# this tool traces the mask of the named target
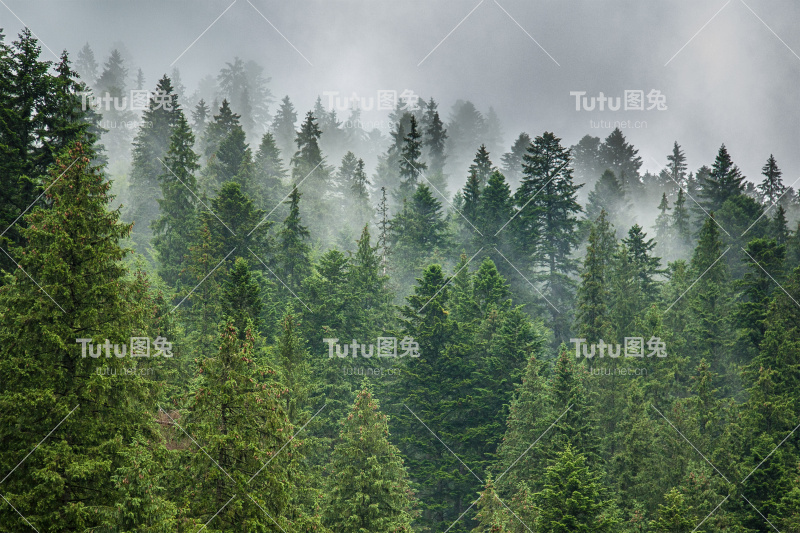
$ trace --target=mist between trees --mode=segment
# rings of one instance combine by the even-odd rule
[[[800,456],[796,428],[800,420],[800,247],[798,194],[784,184],[776,158],[764,153],[763,175],[745,179],[724,144],[709,164],[690,171],[680,143],[664,148],[664,170],[642,174],[642,159],[620,129],[567,146],[553,131],[519,133],[508,147],[497,114],[458,100],[444,118],[435,99],[400,100],[390,115],[391,134],[348,126],[320,101],[308,113],[297,112],[288,96],[276,102],[262,67],[236,58],[190,93],[176,70],[154,82],[136,74],[117,50],[100,67],[89,46],[54,63],[44,60],[34,35],[27,31],[0,46],[3,256],[0,295],[1,530],[6,531],[272,531],[391,532],[432,531],[639,532],[800,530]],[[378,379],[354,370],[352,359],[329,357],[326,339],[373,339],[413,339],[421,356],[382,359]],[[173,358],[84,358],[75,339],[97,339],[122,347],[131,337],[170,339]],[[575,358],[570,338],[621,346],[626,338],[659,339],[667,348],[666,357]],[[80,108],[84,91],[118,95],[147,88],[166,98],[140,112]],[[108,121],[141,121],[138,130],[101,128]],[[345,121],[359,125],[358,108]]]

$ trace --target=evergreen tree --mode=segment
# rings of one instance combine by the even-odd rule
[[[424,128],[423,126],[424,139],[423,143],[427,150],[426,155],[426,159],[429,164],[429,170],[432,175],[444,175],[444,168],[446,161],[445,147],[448,136],[447,130],[439,116],[436,103],[432,97],[427,104],[424,119]]]
[[[120,358],[118,348],[126,352],[129,338],[150,334],[146,281],[137,276],[131,277],[121,262],[128,252],[118,242],[129,234],[131,226],[119,222],[119,210],[110,210],[110,183],[91,162],[94,156],[88,144],[78,142],[60,154],[46,179],[48,206],[36,205],[26,217],[28,224],[21,231],[28,247],[11,249],[20,268],[6,278],[0,293],[3,348],[0,358],[0,403],[3,412],[1,465],[9,475],[4,481],[4,497],[13,505],[0,509],[5,529],[22,530],[32,524],[38,529],[79,530],[117,526],[112,509],[132,497],[141,485],[121,487],[111,479],[127,469],[135,469],[130,448],[136,438],[150,440],[150,448],[155,454],[160,447],[147,406],[153,392],[138,370],[149,367],[150,360]],[[150,516],[150,523],[165,525],[170,506],[164,501],[161,490],[154,490],[142,504],[162,509]],[[126,365],[137,369],[137,374],[123,378],[102,376],[99,368],[114,374],[124,373]],[[149,471],[136,471],[144,485],[155,482]],[[130,507],[130,514],[141,520],[148,511]]]
[[[153,246],[158,253],[159,267],[159,275],[169,286],[176,287],[183,274],[189,253],[189,249],[196,230],[197,211],[197,200],[195,196],[197,185],[195,174],[199,168],[198,157],[193,150],[194,136],[182,112],[180,112],[171,136],[170,145],[164,160],[164,167],[160,177],[161,199],[159,199],[160,215],[152,224],[153,236]]]
[[[650,523],[650,528],[656,533],[689,533],[698,531],[702,533],[702,530],[696,527],[697,520],[691,506],[686,502],[684,497],[677,489],[673,488],[665,495],[665,503],[660,505],[658,511],[658,517]]]
[[[607,499],[606,491],[599,477],[587,464],[586,457],[568,445],[557,457],[555,461],[545,472],[543,482],[544,488],[532,496],[540,516],[537,525],[537,533],[593,533],[614,531],[617,521],[613,512],[613,501]]]
[[[374,397],[370,386],[365,382],[357,396],[351,411],[341,422],[341,434],[331,456],[330,476],[328,480],[328,501],[325,508],[325,523],[334,530],[346,533],[361,533],[366,531],[378,533],[412,532],[414,498],[403,461],[398,450],[389,440],[388,417],[379,410],[379,403]]]
[[[88,87],[93,87],[98,77],[98,72],[99,66],[95,58],[93,50],[87,41],[78,53],[75,67],[82,80],[86,83]]]
[[[667,156],[668,164],[666,169],[669,175],[671,184],[670,186],[670,190],[683,187],[685,183],[687,167],[685,155],[680,146],[675,140],[673,147],[672,153]]]
[[[587,216],[591,219],[595,219],[599,216],[601,211],[605,211],[612,224],[617,225],[621,225],[630,218],[626,211],[630,207],[629,203],[625,200],[625,194],[619,182],[614,174],[611,170],[606,170],[596,182],[593,190],[589,192],[588,198],[587,211]]]
[[[522,178],[522,170],[523,158],[531,142],[531,138],[527,133],[523,132],[517,138],[512,145],[510,151],[502,155],[501,159],[502,163],[502,171],[504,175],[509,181],[510,184],[514,186],[518,185]]]
[[[598,153],[604,168],[611,170],[617,178],[626,195],[636,194],[642,184],[639,173],[642,163],[642,159],[638,154],[638,150],[628,143],[620,129],[616,128],[598,147]]]
[[[485,187],[494,169],[485,145],[483,143],[477,152],[472,164],[469,166],[469,174],[470,176],[474,174],[476,176],[481,189]]]
[[[609,224],[607,220],[605,211],[601,211],[600,216],[591,226],[586,254],[581,274],[581,283],[578,289],[577,296],[576,328],[580,337],[586,339],[589,344],[597,343],[601,338],[610,339],[608,307],[610,297],[608,291],[609,273],[610,267],[607,255],[609,247],[615,247],[615,240]]]
[[[254,196],[259,203],[259,207],[271,209],[283,198],[286,187],[287,173],[273,135],[267,131],[262,137],[257,151],[254,157],[254,181],[252,185]]]
[[[787,188],[783,183],[782,178],[782,174],[772,153],[762,169],[763,180],[757,187],[760,193],[761,201],[769,205],[773,205],[777,203],[779,199],[783,196]]]
[[[580,186],[573,184],[569,150],[562,147],[559,138],[548,131],[534,140],[524,158],[523,173],[525,177],[515,195],[515,202],[520,212],[515,219],[515,236],[521,258],[529,261],[536,280],[544,285],[549,303],[556,344],[569,339],[569,310],[575,284],[571,277],[577,270],[577,262],[571,255],[578,242],[576,229],[578,224],[577,216],[582,210],[576,199],[576,193]]]
[[[627,247],[630,258],[630,264],[635,271],[638,279],[637,288],[638,292],[647,299],[652,299],[656,297],[658,293],[657,283],[654,277],[661,273],[660,267],[660,258],[652,255],[652,252],[656,245],[654,239],[647,239],[646,233],[643,232],[641,226],[636,224],[629,229],[627,238],[621,240]]]
[[[685,247],[689,245],[691,237],[691,229],[689,209],[686,206],[686,196],[683,189],[679,189],[671,218],[671,226],[678,245]]]
[[[305,242],[310,235],[308,230],[301,222],[299,203],[301,194],[295,185],[289,197],[289,212],[278,235],[277,261],[279,266],[280,278],[290,289],[296,292],[299,288],[304,278],[310,274],[310,246]]]
[[[491,477],[489,477],[477,501],[477,512],[476,519],[479,523],[475,528],[471,530],[471,533],[502,533],[510,530],[505,526],[510,520],[509,514],[505,507],[497,495]]]
[[[733,162],[724,144],[719,149],[714,163],[707,177],[704,177],[700,194],[703,206],[709,212],[718,211],[726,201],[733,196],[742,194],[744,178],[738,168]]]
[[[196,137],[201,138],[204,136],[207,122],[211,111],[205,100],[201,98],[192,111],[192,128]]]
[[[203,139],[203,148],[202,152],[208,162],[210,162],[217,152],[221,143],[239,124],[240,115],[233,112],[228,101],[224,99],[219,109],[219,114],[213,116],[213,122],[209,123],[205,129]]]
[[[399,161],[399,173],[400,181],[396,193],[397,200],[401,203],[412,196],[416,190],[420,181],[419,177],[427,168],[426,163],[421,160],[422,150],[421,133],[418,131],[416,118],[412,114],[409,123],[409,132],[405,137]]]
[[[271,125],[271,131],[275,138],[275,143],[283,156],[286,164],[290,163],[291,156],[295,151],[295,146],[294,142],[297,134],[295,129],[295,125],[297,120],[297,114],[287,94],[282,100]]]

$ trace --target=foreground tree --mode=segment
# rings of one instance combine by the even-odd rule
[[[334,449],[331,461],[327,504],[325,508],[325,523],[335,531],[343,533],[410,533],[414,512],[414,498],[403,461],[397,448],[389,442],[388,417],[380,412],[378,401],[374,397],[370,386],[365,382],[357,396],[351,411],[341,423],[340,438]]]

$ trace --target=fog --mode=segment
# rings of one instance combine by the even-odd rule
[[[800,5],[794,0],[702,1],[602,1],[531,2],[510,0],[428,2],[414,1],[320,1],[266,2],[262,0],[113,2],[85,0],[56,2],[5,0],[0,8],[0,24],[9,40],[26,24],[54,54],[66,49],[73,55],[88,41],[102,66],[112,48],[125,45],[132,77],[141,66],[150,89],[161,75],[177,67],[190,94],[203,76],[214,75],[233,57],[257,61],[271,80],[269,87],[276,101],[288,93],[300,114],[311,108],[317,96],[332,92],[369,97],[381,89],[410,90],[424,98],[436,97],[444,120],[456,99],[471,100],[483,113],[492,105],[502,122],[506,149],[522,130],[534,135],[551,130],[571,145],[587,134],[604,138],[620,120],[627,139],[641,151],[643,170],[658,171],[675,139],[685,148],[690,170],[711,162],[723,141],[749,180],[758,182],[761,166],[773,152],[789,185],[800,175],[800,153],[797,149],[800,101],[800,36],[796,31]],[[615,97],[634,90],[659,90],[666,98],[666,111],[576,111],[573,90]],[[365,121],[385,120],[387,112],[364,112]]]

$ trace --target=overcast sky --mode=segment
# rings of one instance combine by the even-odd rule
[[[446,118],[455,99],[470,99],[483,112],[493,105],[502,121],[507,145],[523,130],[534,136],[551,130],[571,145],[587,133],[604,138],[611,130],[597,121],[631,121],[624,134],[639,148],[646,170],[657,170],[676,139],[684,147],[691,170],[710,163],[723,141],[748,178],[756,181],[768,154],[774,153],[789,185],[800,176],[800,37],[800,2],[796,0],[661,0],[657,1],[489,0],[449,1],[327,0],[319,1],[229,0],[215,1],[1,0],[0,25],[12,37],[26,24],[54,53],[66,48],[74,55],[88,41],[102,64],[116,42],[123,42],[152,87],[159,76],[177,66],[190,92],[200,77],[214,73],[235,56],[258,61],[272,79],[270,87],[276,98],[288,93],[301,113],[311,107],[316,96],[328,91],[372,97],[378,89],[409,90],[438,100]],[[625,90],[660,91],[666,98],[666,110],[600,112],[575,109],[574,91],[622,97]]]

